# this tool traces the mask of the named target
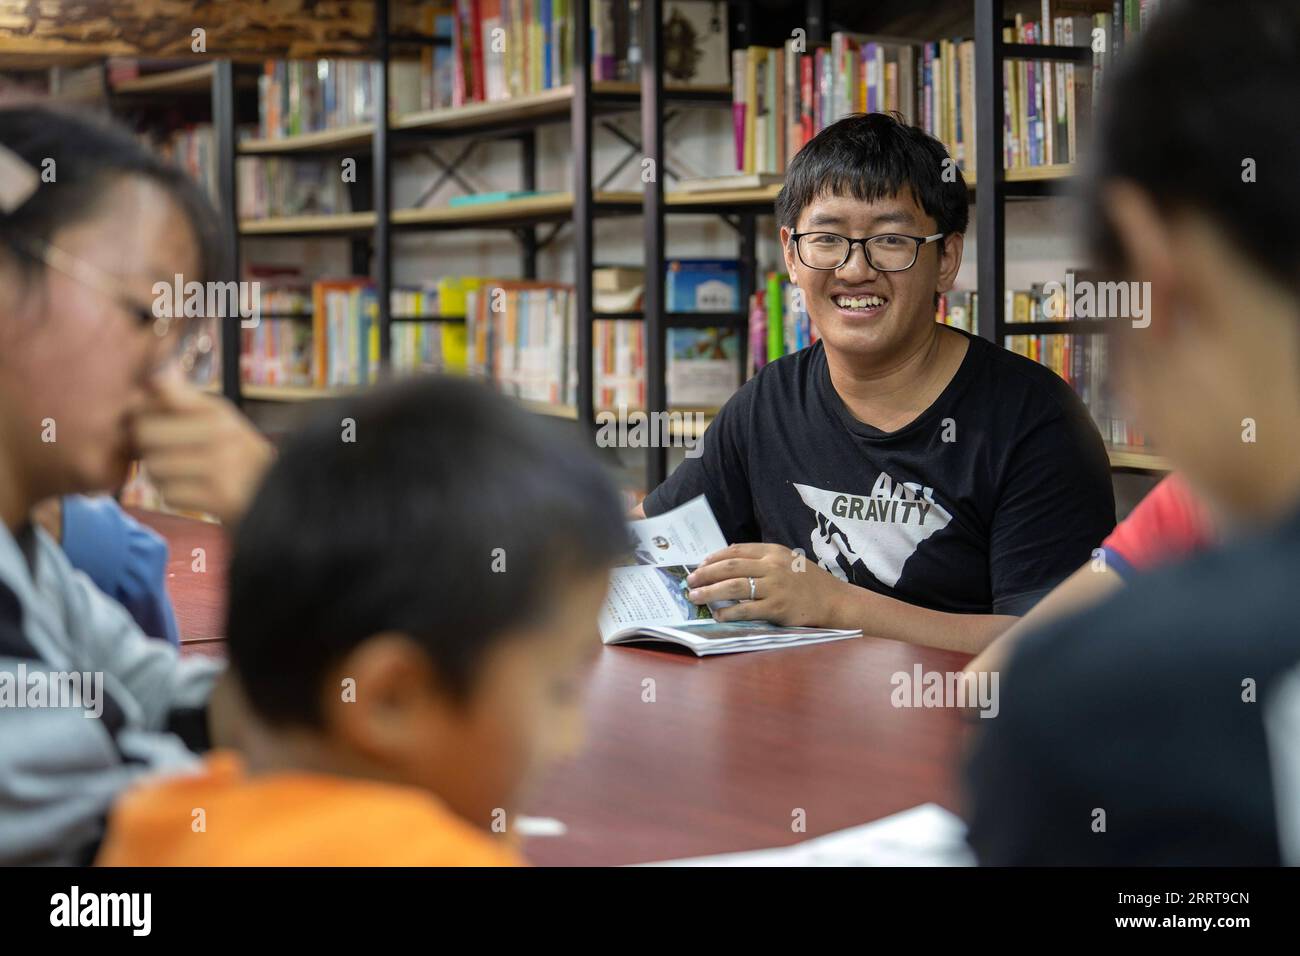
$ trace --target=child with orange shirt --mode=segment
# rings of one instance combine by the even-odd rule
[[[239,751],[216,751],[197,773],[143,786],[118,801],[98,863],[109,865],[499,865],[520,862],[508,841],[517,798],[538,769],[578,744],[583,672],[600,648],[596,623],[612,563],[627,546],[619,501],[597,464],[555,424],[537,419],[483,387],[455,379],[427,379],[347,401],[286,443],[236,536],[230,570],[229,650],[245,711]]]

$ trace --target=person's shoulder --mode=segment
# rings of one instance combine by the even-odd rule
[[[1075,414],[1080,406],[1080,401],[1068,383],[1049,367],[997,345],[979,336],[958,332],[966,335],[970,343],[971,360],[988,383],[999,395],[999,404],[1009,401],[1019,402],[1022,409]]]
[[[823,344],[819,341],[795,352],[784,355],[764,365],[750,380],[757,388],[768,389],[783,388],[810,383],[820,362],[824,362]]]
[[[753,411],[760,407],[765,408],[776,406],[789,409],[800,402],[814,386],[817,364],[824,361],[821,343],[817,342],[810,346],[767,363],[737,389],[719,412],[734,423],[748,422]]]
[[[1300,655],[1300,634],[1294,627],[1293,582],[1300,573],[1300,521],[1294,519],[1284,527],[1146,573],[1104,603],[1027,636],[1011,660],[1008,679],[1046,711],[1063,707],[1062,692],[1083,708],[1104,708],[1112,701],[1141,699],[1153,707],[1158,698],[1185,694],[1222,680],[1225,674],[1262,676]]]

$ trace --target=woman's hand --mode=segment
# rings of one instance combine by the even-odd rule
[[[134,440],[149,477],[169,507],[211,513],[228,526],[238,523],[275,455],[272,446],[230,402],[195,389],[177,377],[158,380],[151,404],[134,419]]]
[[[691,589],[687,596],[696,605],[731,600],[743,602],[713,612],[718,621],[763,620],[789,626],[837,627],[845,588],[854,587],[838,579],[804,555],[777,544],[746,543],[733,545],[709,556],[686,580]],[[754,583],[752,601],[750,582],[751,577]]]

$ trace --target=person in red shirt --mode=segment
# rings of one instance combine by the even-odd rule
[[[1090,561],[1057,586],[1014,625],[997,638],[967,665],[968,674],[999,670],[1020,637],[1028,631],[1038,629],[1047,622],[1095,604],[1145,570],[1194,554],[1216,542],[1217,536],[1210,511],[1181,475],[1172,472],[1159,482],[1101,544]]]

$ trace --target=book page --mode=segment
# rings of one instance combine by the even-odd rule
[[[659,566],[674,565],[697,566],[709,555],[726,547],[727,543],[705,497],[701,495],[670,511],[655,517],[630,521],[628,525],[632,540],[634,564]]]
[[[625,628],[646,625],[679,625],[689,621],[712,619],[709,607],[693,605],[686,597],[688,587],[685,580],[689,570],[686,566],[658,567],[642,564],[613,569],[610,588],[599,617],[599,626],[602,640]]]

